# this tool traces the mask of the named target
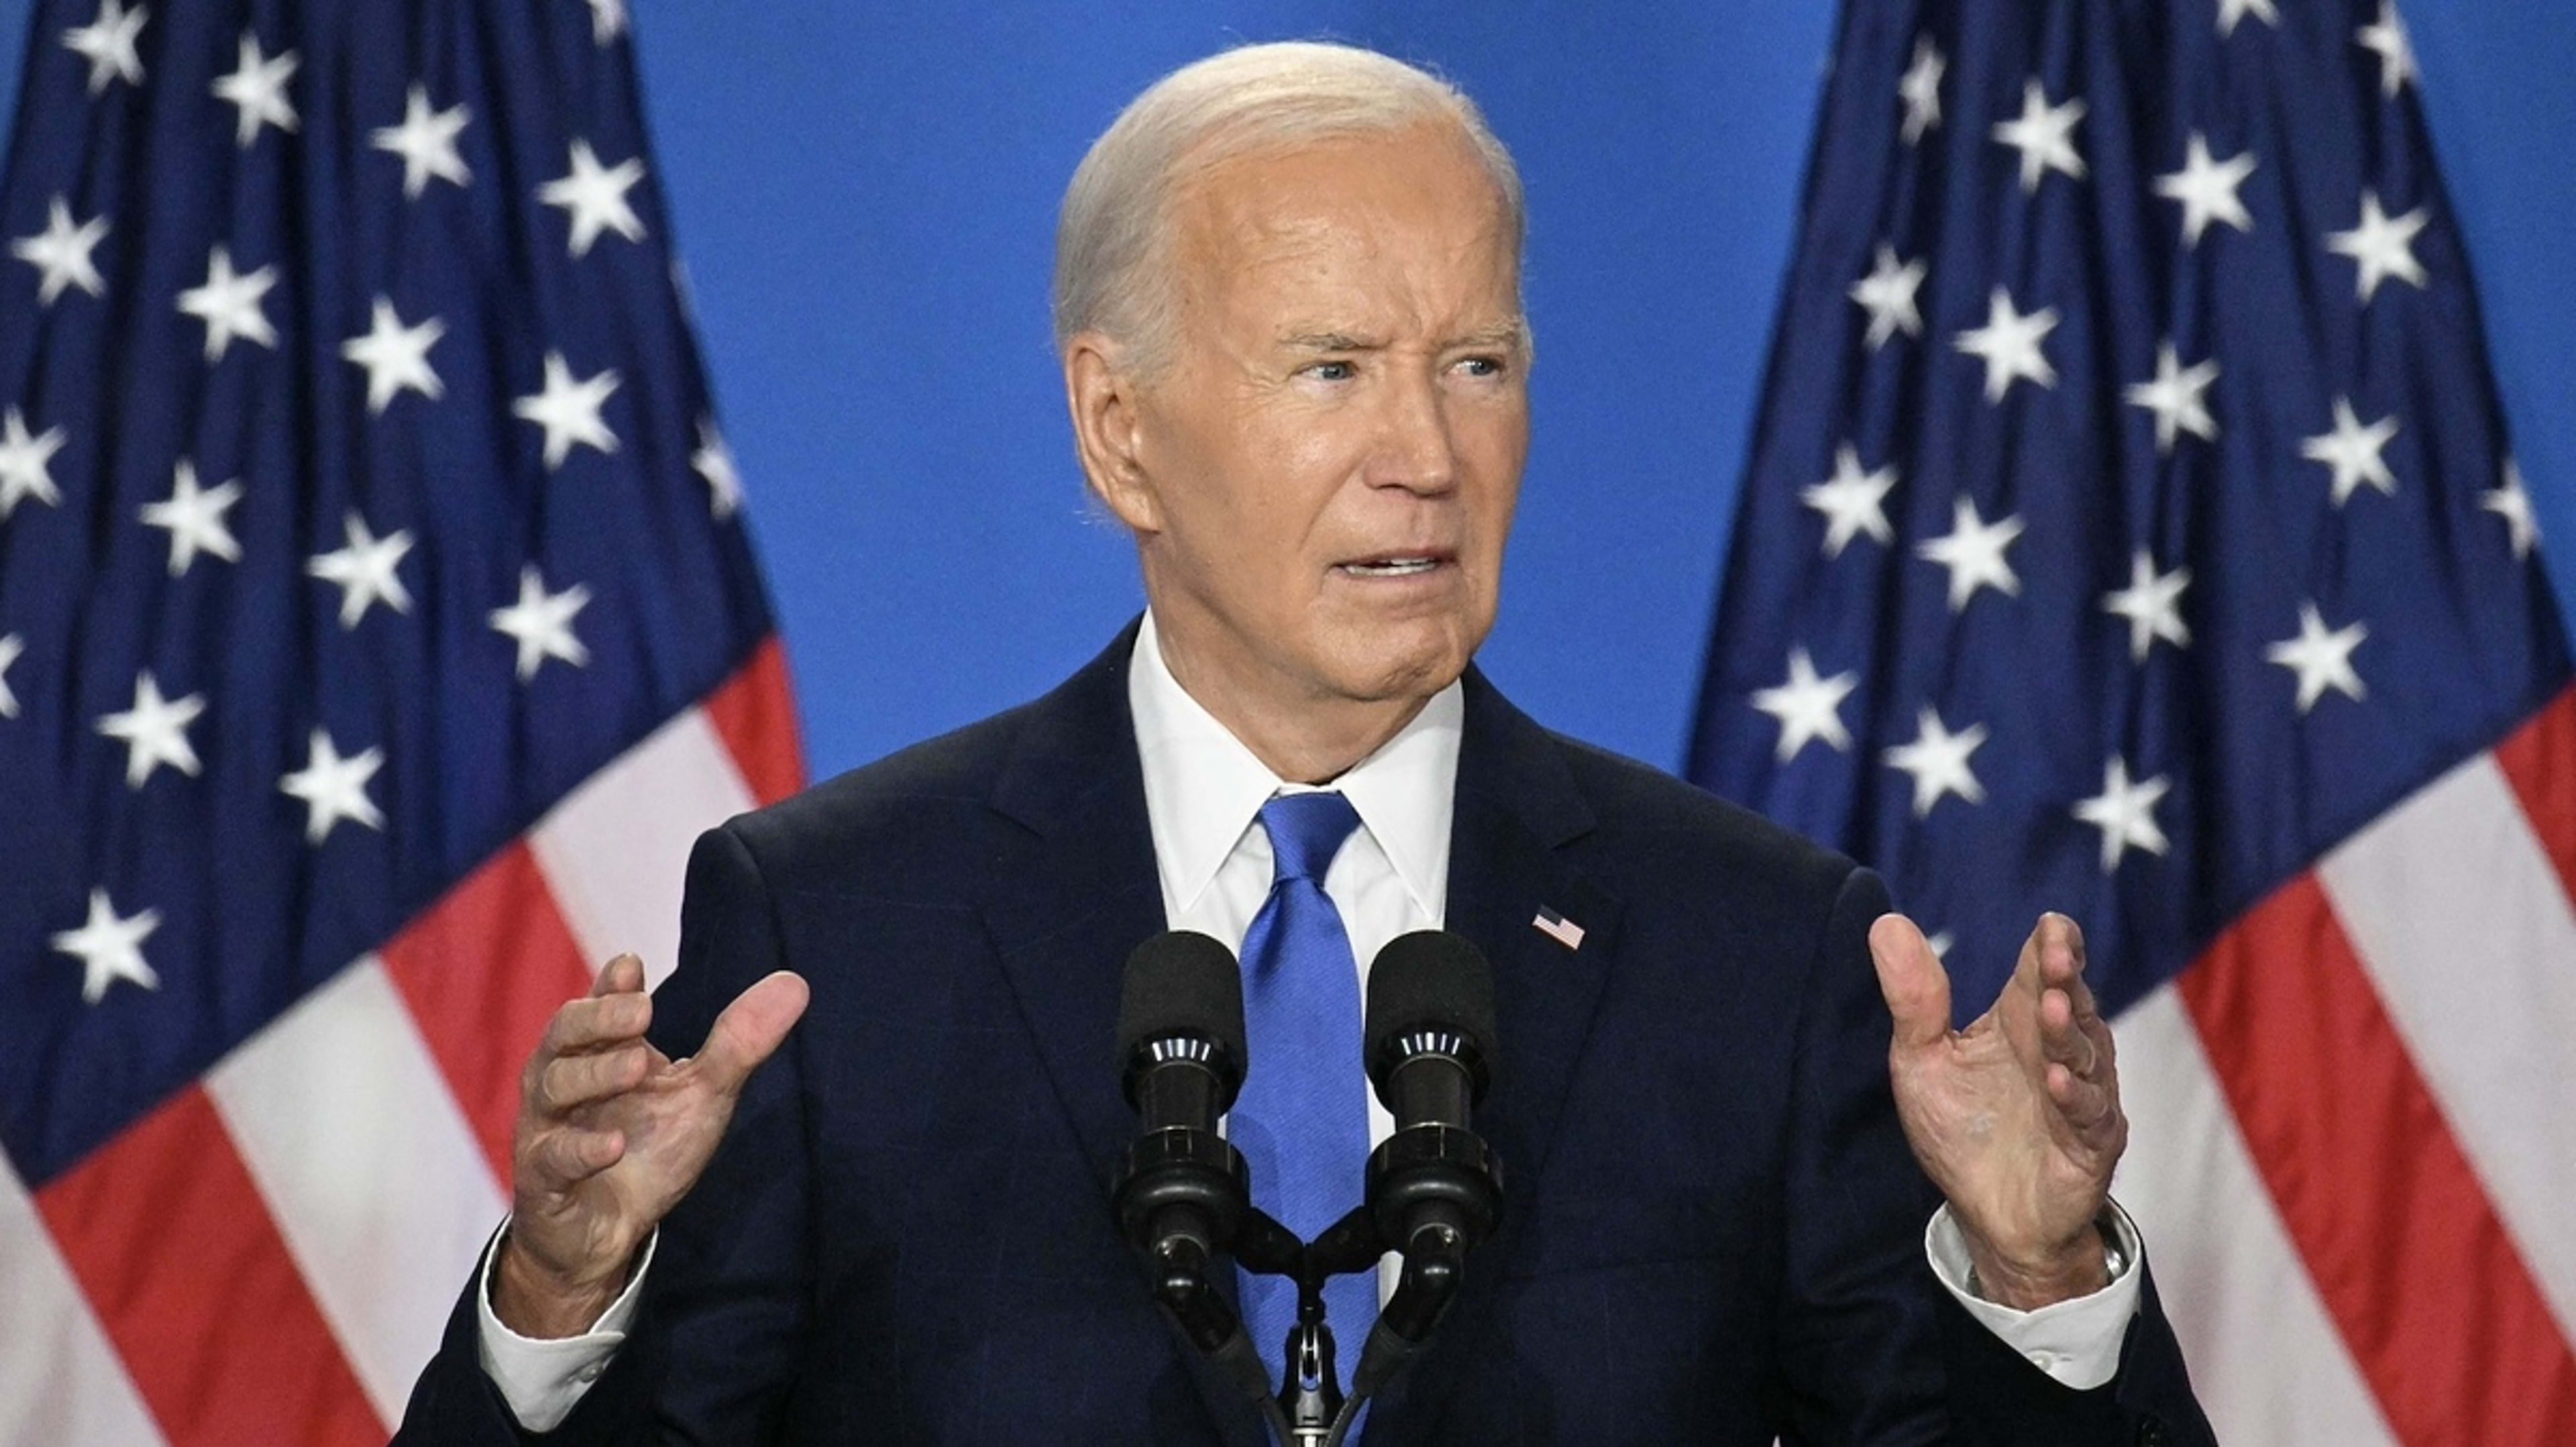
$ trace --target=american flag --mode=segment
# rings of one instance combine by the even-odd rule
[[[2087,0],[2048,4],[1847,4],[1701,701],[1693,777],[1878,866],[1949,959],[1963,1015],[1990,1001],[2039,908],[2064,909],[2087,927],[2094,982],[2114,1008],[2133,1142],[2115,1190],[2143,1223],[2151,1261],[2221,1439],[2265,1444],[2537,1446],[2576,1440],[2576,912],[2576,692],[2486,359],[2469,266],[2428,145],[2404,23],[2382,0]]]
[[[518,1068],[546,1015],[616,949],[672,963],[682,863],[695,830],[794,788],[800,769],[780,653],[679,293],[619,0],[185,3],[57,0],[37,6],[0,209],[0,1015],[0,1442],[57,1444],[382,1442],[505,1202]]]

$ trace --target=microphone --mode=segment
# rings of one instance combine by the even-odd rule
[[[1123,978],[1116,1047],[1123,1091],[1148,1131],[1185,1127],[1212,1132],[1233,1101],[1243,1079],[1247,1054],[1241,979],[1235,956],[1212,936],[1188,931],[1171,931],[1147,939],[1130,954]]]
[[[1417,931],[1392,940],[1375,959],[1367,985],[1365,1060],[1378,1096],[1395,1118],[1396,1131],[1370,1157],[1367,1202],[1383,1240],[1406,1255],[1406,1276],[1423,1278],[1418,1308],[1390,1299],[1380,1323],[1412,1343],[1424,1340],[1455,1289],[1466,1251],[1492,1233],[1503,1207],[1501,1165],[1472,1129],[1472,1112],[1495,1078],[1497,1056],[1494,994],[1490,966],[1472,943],[1446,931]]]
[[[1234,1313],[1207,1286],[1210,1260],[1232,1245],[1249,1209],[1249,1172],[1239,1152],[1216,1133],[1219,1119],[1232,1104],[1243,1079],[1247,1057],[1240,971],[1231,950],[1207,935],[1173,930],[1148,939],[1132,952],[1125,968],[1117,1036],[1117,1062],[1126,1099],[1139,1114],[1143,1132],[1126,1150],[1117,1178],[1115,1205],[1122,1231],[1153,1267],[1156,1294],[1202,1351],[1214,1353],[1239,1333]]]

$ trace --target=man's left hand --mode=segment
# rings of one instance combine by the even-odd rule
[[[2024,1311],[2099,1290],[2108,1282],[2104,1242],[2094,1224],[2128,1135],[2119,1101],[2112,1035],[2083,979],[2083,936],[2072,920],[2052,912],[2040,918],[1994,1006],[1965,1029],[1952,1031],[1949,975],[1913,921],[1893,913],[1876,920],[1868,939],[1882,990],[1895,1021],[1889,1066],[1899,1115],[1916,1158],[1946,1198],[1965,1241],[1983,1296]]]

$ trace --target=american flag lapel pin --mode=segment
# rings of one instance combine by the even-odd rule
[[[1586,933],[1583,928],[1552,909],[1542,906],[1531,923],[1536,929],[1570,950],[1578,949]]]

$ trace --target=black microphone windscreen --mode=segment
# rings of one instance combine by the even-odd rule
[[[1139,1044],[1175,1035],[1194,1035],[1213,1040],[1229,1052],[1238,1073],[1246,1059],[1246,1031],[1241,977],[1235,956],[1220,941],[1202,933],[1169,930],[1139,944],[1126,962],[1118,1023],[1116,1067],[1124,1072]]]
[[[1425,1029],[1455,1031],[1471,1039],[1489,1074],[1495,1072],[1497,1051],[1494,990],[1490,966],[1476,946],[1461,936],[1446,931],[1426,930],[1405,934],[1388,943],[1375,958],[1368,975],[1365,1020],[1365,1057],[1374,1073],[1393,1037]]]

